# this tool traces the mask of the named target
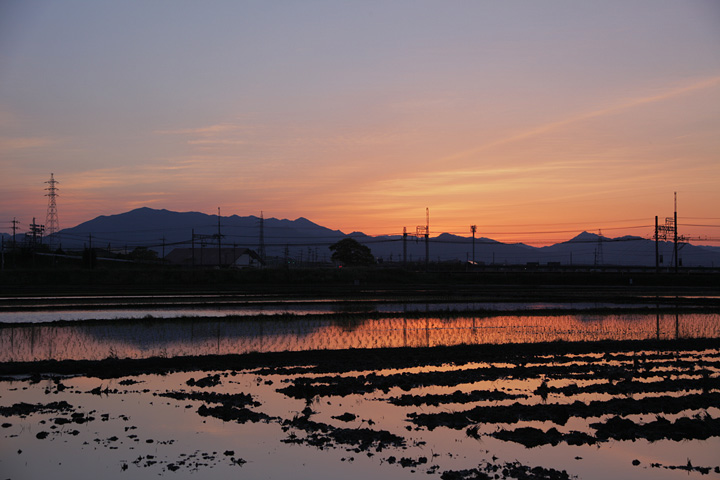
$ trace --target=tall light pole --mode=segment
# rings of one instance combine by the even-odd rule
[[[471,226],[472,238],[472,256],[473,266],[475,263],[475,235],[477,228],[476,224]]]

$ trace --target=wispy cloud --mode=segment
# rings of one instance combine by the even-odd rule
[[[680,96],[715,87],[720,86],[720,76],[714,76],[683,85],[668,88],[659,93],[620,101],[616,104],[577,115],[571,117],[537,126],[497,140],[484,144],[472,149],[456,153],[443,159],[447,161],[467,157],[497,147],[528,139],[555,131],[576,123],[588,120],[617,114],[624,111],[650,104],[658,103],[673,99]]]
[[[213,125],[198,127],[181,129],[161,130],[154,131],[156,134],[167,135],[179,135],[202,136],[211,136],[228,133],[229,132],[236,132],[250,129],[251,127],[244,125],[233,123],[219,123]]]
[[[0,151],[15,151],[49,146],[57,142],[57,140],[47,137],[5,137],[0,139]]]
[[[15,121],[15,115],[11,112],[7,110],[4,110],[0,109],[0,127],[2,127],[10,125]]]
[[[187,144],[200,147],[206,147],[236,145],[241,145],[247,143],[246,137],[250,136],[258,127],[237,123],[228,122],[192,128],[165,130],[158,130],[153,133],[161,135],[167,135],[178,136],[184,139]]]
[[[210,138],[205,138],[201,139],[189,140],[186,142],[190,145],[240,145],[248,143],[244,140],[234,139]]]

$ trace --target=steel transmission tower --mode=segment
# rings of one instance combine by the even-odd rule
[[[45,182],[50,185],[45,189],[49,192],[44,195],[48,197],[48,203],[45,226],[45,230],[47,235],[48,246],[54,246],[59,243],[56,235],[59,231],[59,223],[57,211],[56,199],[58,195],[56,186],[59,182],[54,179],[54,175],[52,172],[51,175],[50,180]]]

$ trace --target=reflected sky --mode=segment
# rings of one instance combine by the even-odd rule
[[[113,479],[170,477],[175,478],[299,478],[304,479],[337,478],[339,471],[344,479],[389,478],[440,478],[428,475],[433,464],[440,467],[437,472],[473,468],[484,461],[519,461],[525,464],[564,469],[581,479],[632,478],[647,480],[688,478],[687,472],[649,467],[653,463],[684,466],[690,458],[694,465],[715,466],[720,439],[650,442],[642,439],[575,446],[563,443],[532,448],[494,438],[491,433],[510,426],[490,420],[481,426],[482,438],[470,438],[462,428],[413,428],[408,416],[412,412],[426,413],[469,410],[475,406],[509,405],[516,400],[493,400],[414,407],[395,406],[390,400],[401,394],[421,395],[475,389],[525,395],[521,402],[541,410],[544,405],[559,402],[589,401],[579,396],[551,395],[546,401],[533,393],[546,374],[527,370],[510,379],[505,378],[475,381],[460,376],[460,384],[419,381],[407,383],[398,378],[387,391],[352,392],[347,395],[322,394],[310,402],[284,395],[280,389],[298,379],[316,377],[313,373],[284,373],[265,369],[261,371],[173,372],[162,375],[149,374],[113,379],[80,377],[0,382],[0,407],[25,402],[33,404],[65,401],[74,407],[68,412],[33,413],[23,417],[14,414],[5,418],[0,434],[0,469],[7,478],[96,478]],[[353,452],[354,444],[325,449],[282,441],[292,434],[305,435],[299,430],[284,430],[282,420],[294,418],[307,406],[313,408],[312,420],[340,428],[386,430],[406,439],[407,447]],[[197,414],[204,401],[164,397],[165,392],[249,394],[259,403],[254,409],[277,419],[269,422],[239,423]],[[456,366],[417,365],[413,369],[345,372],[341,376],[358,377],[367,375],[388,376],[421,370],[428,373],[457,371],[469,368],[489,369],[491,363]],[[522,420],[512,427],[528,426],[593,432],[588,425],[600,418],[571,416],[569,424]],[[551,385],[609,383],[603,373],[580,379],[575,375],[585,361],[579,360],[580,367],[563,373],[558,369],[549,381]],[[717,360],[717,352],[680,351],[674,359]],[[430,459],[418,468],[403,468],[397,462],[389,463],[389,456]],[[218,373],[219,383],[209,388],[188,385],[188,378],[198,379]],[[57,424],[54,418],[70,416],[72,412],[94,417],[86,423]],[[647,415],[630,415],[636,421],[650,422],[660,415],[673,420],[661,407]],[[646,356],[649,368],[666,364],[665,351]],[[688,376],[695,366],[674,363],[672,375]],[[602,366],[606,361],[601,353],[587,357],[590,366]],[[615,363],[631,367],[634,355],[616,356]],[[625,398],[624,394],[595,396],[603,401]],[[571,359],[560,357],[545,366],[550,369]],[[350,411],[358,418],[344,422],[337,418]],[[241,466],[231,464],[230,455],[247,461]],[[706,411],[716,419],[720,411],[713,406]],[[109,389],[107,394],[92,394],[93,389]],[[669,392],[648,392],[648,396],[673,394]],[[684,411],[683,416],[690,417],[698,411]],[[521,364],[508,360],[510,369]],[[634,459],[641,459],[641,466],[633,466]],[[46,438],[36,437],[41,431],[48,434]],[[169,465],[182,467],[170,472]],[[695,471],[689,477],[700,478]]]
[[[65,321],[130,319],[151,318],[207,317],[275,315],[291,314],[296,315],[314,315],[332,313],[365,312],[394,313],[426,311],[430,312],[453,311],[506,311],[551,309],[564,310],[582,310],[602,308],[638,308],[647,306],[638,304],[619,304],[603,302],[566,302],[562,303],[538,302],[422,302],[386,303],[375,301],[349,302],[340,302],[325,300],[296,302],[253,302],[243,301],[232,304],[215,305],[210,307],[186,305],[180,302],[176,305],[164,303],[161,308],[154,304],[150,306],[132,306],[128,302],[114,303],[104,302],[96,304],[55,304],[49,309],[26,307],[20,308],[6,307],[0,310],[0,323],[46,323],[60,320]]]
[[[13,326],[7,325],[0,329],[0,361],[67,360],[96,360],[112,357],[126,358],[169,357],[191,355],[228,354],[329,349],[447,346],[462,344],[502,344],[565,341],[632,340],[684,338],[720,338],[720,314],[618,314],[612,315],[576,314],[553,316],[508,316],[443,318],[428,316],[424,318],[344,319],[340,316],[276,319],[156,319],[63,325],[46,324]]]

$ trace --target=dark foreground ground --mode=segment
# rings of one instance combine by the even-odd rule
[[[382,475],[409,474],[446,480],[604,478],[593,474],[594,455],[618,448],[630,453],[618,466],[625,478],[653,478],[653,473],[702,476],[720,476],[720,464],[695,448],[720,436],[720,339],[490,345],[303,352],[123,360],[9,363],[0,365],[0,376],[15,388],[44,387],[46,402],[0,405],[3,426],[10,433],[18,422],[29,427],[37,448],[54,441],[76,442],[81,452],[90,441],[119,453],[130,448],[126,457],[109,455],[103,467],[119,473],[129,469],[144,476],[212,468],[240,468],[238,475],[257,465],[259,453],[253,450],[204,453],[176,456],[147,437],[159,434],[147,425],[134,425],[132,415],[121,411],[88,411],[74,407],[88,397],[97,397],[107,409],[113,397],[146,399],[150,410],[161,403],[197,414],[197,422],[218,421],[241,434],[249,425],[263,424],[276,429],[278,444],[308,449],[316,453],[341,452],[343,463],[366,457]],[[535,449],[559,449],[569,460],[558,461],[550,452],[537,466],[516,459]],[[82,445],[84,426],[99,421],[122,425],[106,434],[94,433]],[[654,445],[676,445],[683,461],[651,453]],[[227,390],[244,376],[251,380],[244,391]],[[473,458],[457,457],[462,443],[470,443]],[[162,387],[154,386],[152,378],[168,378]],[[9,463],[21,473],[24,467]]]
[[[566,356],[595,354],[612,355],[618,352],[630,352],[720,349],[720,339],[677,339],[667,340],[580,342],[561,342],[505,345],[464,345],[444,347],[422,347],[284,352],[252,353],[240,355],[134,359],[109,358],[101,361],[54,361],[16,362],[0,363],[0,376],[17,375],[39,375],[50,373],[65,375],[81,375],[102,378],[112,378],[149,373],[160,374],[176,371],[215,370],[223,369],[240,370],[260,368],[293,368],[302,366],[309,372],[321,373],[332,371],[338,374],[361,370],[397,369],[421,366],[461,365],[473,362],[530,362],[539,357],[550,355]]]
[[[292,268],[195,270],[137,266],[132,268],[121,265],[100,267],[93,269],[72,269],[53,267],[0,270],[0,295],[96,294],[179,293],[199,293],[216,292],[245,294],[354,295],[366,292],[385,291],[403,294],[423,292],[450,293],[471,293],[488,289],[514,289],[520,294],[550,287],[562,287],[600,291],[617,288],[661,294],[681,294],[689,292],[706,295],[720,295],[720,273],[713,269],[680,270],[676,272],[665,270],[659,272],[645,268],[638,270],[626,267],[543,269],[519,266],[498,266],[469,270],[464,266],[449,267],[432,264],[428,270],[421,268],[356,267],[350,268]]]

